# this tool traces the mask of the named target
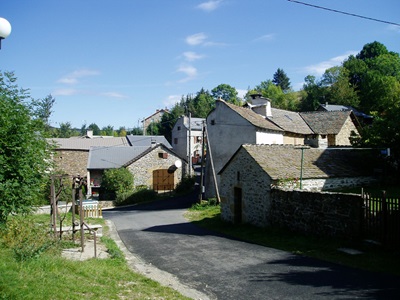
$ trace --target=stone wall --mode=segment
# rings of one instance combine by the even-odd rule
[[[350,116],[349,116],[346,121],[341,130],[337,135],[336,138],[336,144],[334,145],[341,145],[341,146],[345,145],[350,146],[351,144],[349,137],[351,136],[352,132],[358,134],[358,131],[353,121],[352,121]]]
[[[78,175],[85,176],[87,175],[87,167],[88,161],[89,151],[79,150],[56,150],[53,158],[56,165],[57,171],[61,171],[62,173],[74,176]]]
[[[307,179],[302,179],[302,189],[306,191],[325,191],[341,189],[341,188],[354,187],[368,186],[377,181],[376,177],[370,176],[361,176],[359,177],[351,177],[329,178]],[[295,189],[300,187],[300,181],[297,177],[296,179],[281,181],[277,181],[272,184],[276,187],[286,189]]]
[[[295,231],[320,236],[333,236],[343,238],[354,238],[359,237],[361,233],[362,211],[362,199],[360,195],[322,192],[292,191],[285,191],[277,189],[271,189],[270,195],[271,199],[271,203],[270,210],[268,214],[271,225],[285,228]]]
[[[174,181],[175,185],[181,181],[183,175],[185,175],[185,169],[187,164],[180,158],[164,148],[158,147],[152,151],[128,166],[128,170],[134,175],[134,186],[146,186],[151,189],[153,188],[153,171],[161,169],[167,169],[171,168],[176,170],[174,170]],[[176,160],[181,160],[183,166],[177,169],[173,167]],[[167,153],[167,158],[163,158],[163,156],[159,153]]]
[[[220,193],[221,199],[221,216],[223,220],[230,222],[234,222],[235,218],[235,213],[240,213],[242,222],[252,224],[256,226],[266,226],[268,222],[267,217],[267,213],[270,204],[269,201],[270,179],[255,161],[248,155],[246,155],[245,151],[242,147],[221,175]],[[235,210],[235,188],[242,191],[241,211]]]

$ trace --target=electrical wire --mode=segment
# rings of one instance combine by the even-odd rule
[[[330,11],[337,13],[343,14],[351,16],[365,19],[383,23],[398,26],[400,26],[400,24],[383,20],[373,18],[360,15],[346,12],[338,10],[320,6],[307,3],[299,1],[293,0],[289,0],[287,1],[299,4],[325,10]]]

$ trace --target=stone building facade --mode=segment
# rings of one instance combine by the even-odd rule
[[[187,165],[186,161],[181,158],[169,149],[161,145],[158,145],[136,158],[126,164],[126,168],[134,175],[134,186],[145,186],[151,189],[158,190],[165,190],[162,188],[167,187],[167,190],[174,189],[186,173],[186,169]],[[156,183],[157,177],[165,183]],[[161,186],[155,186],[159,184]]]
[[[266,226],[271,224],[270,214],[271,210],[271,191],[274,187],[290,190],[299,189],[301,184],[302,189],[315,192],[326,191],[338,188],[359,186],[374,181],[373,172],[374,165],[369,159],[371,151],[364,149],[357,150],[353,149],[317,149],[313,148],[305,150],[303,161],[301,163],[301,150],[293,146],[275,145],[242,145],[223,168],[219,174],[221,178],[220,190],[221,206],[221,218],[229,222],[248,223],[258,226]]]

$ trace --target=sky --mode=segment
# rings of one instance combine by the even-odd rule
[[[101,128],[110,125],[116,129],[142,126],[141,121],[160,109],[170,108],[184,96],[190,94],[194,95],[203,88],[210,91],[220,84],[228,84],[235,88],[241,96],[263,81],[271,80],[278,67],[283,69],[289,78],[293,89],[300,90],[307,75],[314,75],[319,79],[327,68],[340,65],[349,55],[358,53],[365,44],[377,41],[383,44],[391,51],[400,52],[400,27],[389,23],[400,24],[400,0],[305,0],[301,2],[378,20],[377,21],[305,5],[298,2],[283,0],[0,0],[0,17],[7,19],[13,28],[10,36],[3,40],[0,52],[0,71],[14,71],[19,87],[30,90],[30,95],[35,99],[42,99],[51,94],[56,99],[50,121],[53,126],[68,122],[76,128],[95,123]]]

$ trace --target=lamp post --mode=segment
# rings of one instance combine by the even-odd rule
[[[11,32],[11,26],[7,19],[1,18],[0,19],[0,50],[1,48],[1,40],[7,38]]]
[[[300,191],[302,188],[303,172],[304,153],[305,148],[306,149],[308,149],[311,147],[307,146],[295,146],[295,149],[301,149],[301,159],[300,176]]]

